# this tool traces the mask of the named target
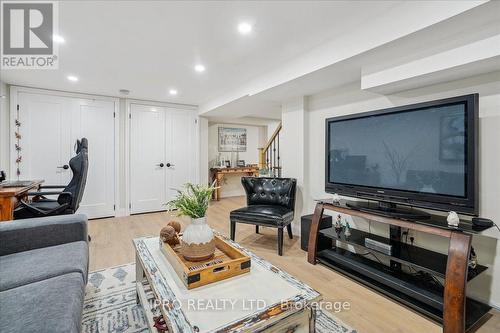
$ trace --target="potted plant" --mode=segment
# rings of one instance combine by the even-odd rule
[[[174,199],[167,203],[168,208],[172,210],[177,210],[180,216],[187,216],[192,219],[191,223],[187,226],[183,233],[181,241],[181,253],[187,261],[200,261],[209,259],[214,255],[215,249],[215,244],[213,231],[208,225],[206,221],[206,212],[213,193],[216,188],[212,184],[211,186],[188,183],[186,183],[183,190],[177,190],[177,195]]]

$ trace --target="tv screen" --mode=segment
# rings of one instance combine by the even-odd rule
[[[474,213],[476,209],[474,202],[475,196],[475,145],[474,134],[477,94],[455,98],[343,117],[327,119],[327,188],[341,194],[363,194],[354,196],[384,195],[391,201],[398,201],[405,204],[445,210],[454,210],[466,213]]]

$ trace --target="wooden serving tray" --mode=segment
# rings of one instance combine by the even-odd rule
[[[250,272],[251,262],[251,258],[241,251],[225,241],[219,236],[215,235],[215,242],[216,250],[214,256],[209,260],[194,262],[186,260],[180,253],[180,245],[173,247],[167,243],[160,244],[161,250],[187,289],[192,289],[239,275]]]

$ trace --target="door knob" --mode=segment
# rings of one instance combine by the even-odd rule
[[[168,163],[165,165],[168,167],[172,167],[176,165],[169,163]]]
[[[57,166],[57,168],[64,169],[65,170],[69,169],[69,166],[65,164],[66,165],[61,166]]]
[[[164,163],[159,163],[161,164],[158,164],[156,165],[163,168],[164,167]],[[168,164],[167,165],[168,167]]]

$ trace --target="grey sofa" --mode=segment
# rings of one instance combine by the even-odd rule
[[[0,333],[27,332],[47,332],[56,333],[80,332],[85,287],[87,282],[88,267],[87,218],[82,215],[66,215],[4,222],[0,222]]]

